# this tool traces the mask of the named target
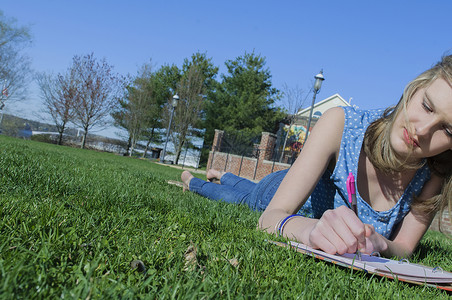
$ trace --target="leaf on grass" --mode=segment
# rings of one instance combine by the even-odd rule
[[[235,258],[230,259],[222,258],[225,260],[229,262],[233,267],[237,268],[239,267],[239,263],[237,259]],[[216,262],[220,261],[221,260],[217,257],[213,258],[212,260]]]
[[[238,260],[235,258],[230,259],[228,260],[231,265],[236,268],[238,268],[239,264]]]
[[[184,271],[193,271],[196,267],[198,264],[197,258],[196,257],[197,251],[197,247],[193,245],[190,245],[187,249],[184,254],[185,260]]]

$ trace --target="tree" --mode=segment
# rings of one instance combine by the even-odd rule
[[[158,142],[161,141],[160,134],[155,135],[157,129],[164,127],[163,117],[165,104],[172,99],[173,94],[181,77],[181,72],[177,66],[173,65],[163,65],[158,71],[152,74],[149,87],[152,88],[152,97],[148,106],[149,109],[146,120],[146,127],[143,131],[143,136],[147,141],[143,157],[145,157],[151,142],[154,141]]]
[[[123,78],[113,72],[113,67],[107,63],[105,59],[98,61],[93,54],[82,56],[74,56],[72,66],[70,71],[74,73],[76,88],[76,99],[74,108],[75,114],[74,123],[78,126],[82,127],[84,131],[81,148],[85,148],[87,134],[89,130],[96,126],[101,127],[106,125],[105,119],[118,104],[117,100],[120,95],[124,95],[125,84]]]
[[[290,130],[294,123],[296,115],[301,109],[303,105],[306,98],[303,98],[303,90],[299,86],[291,87],[284,83],[283,88],[283,104],[287,110],[288,113],[287,118],[289,124],[289,128],[287,134],[285,135],[280,157],[279,160],[280,163],[282,161],[286,145]]]
[[[17,20],[8,18],[0,10],[0,86],[2,90],[0,105],[2,106],[6,99],[19,99],[25,94],[26,84],[29,80],[30,68],[30,59],[22,51],[31,44],[31,39],[28,27],[22,26],[17,26]]]
[[[127,91],[125,97],[117,100],[119,100],[119,107],[113,111],[112,116],[115,121],[115,125],[124,128],[128,133],[128,142],[127,153],[131,156],[138,141],[142,136],[142,134],[147,128],[149,116],[152,112],[153,97],[152,76],[153,76],[151,63],[147,63],[142,66],[138,72],[137,76],[132,80],[132,84],[127,87]]]
[[[43,73],[37,75],[37,81],[41,91],[41,96],[44,102],[45,111],[50,115],[59,133],[58,141],[58,145],[61,145],[64,132],[68,123],[74,119],[75,112],[74,109],[77,92],[75,84],[73,72],[68,72],[65,74],[59,74],[55,76]]]
[[[113,125],[117,127],[125,129],[128,132],[128,124],[127,122],[128,118],[127,113],[128,115],[128,109],[127,92],[124,98],[119,98],[118,101],[118,105],[112,110],[111,115],[113,119]],[[128,133],[127,140],[128,138],[126,149],[126,154],[128,154],[130,150],[132,141],[131,140],[131,135]]]
[[[180,99],[174,119],[174,123],[172,136],[172,140],[176,150],[175,157],[175,163],[177,164],[183,147],[188,141],[188,135],[196,132],[195,128],[201,125],[201,119],[207,92],[214,85],[215,77],[218,72],[218,68],[213,65],[211,58],[207,58],[206,53],[197,53],[192,55],[191,60],[185,58],[182,70],[182,76],[179,82],[177,89]],[[171,105],[167,105],[167,114],[169,115]]]
[[[180,71],[175,65],[163,65],[157,72],[152,71],[152,64],[150,62],[144,64],[138,72],[136,77],[132,80],[132,84],[128,87],[126,95],[123,99],[119,99],[119,106],[112,114],[116,126],[121,127],[127,130],[129,135],[129,145],[127,152],[130,153],[129,148],[133,148],[139,138],[147,140],[143,156],[145,157],[152,141],[161,141],[160,136],[162,133],[156,130],[164,127],[163,120],[163,108],[168,99],[172,98],[173,92],[176,88],[181,76]]]
[[[213,91],[208,94],[206,109],[206,116],[205,120],[206,134],[205,143],[212,144],[215,129],[221,129],[230,132],[240,132],[245,135],[250,136],[255,136],[260,134],[264,131],[274,132],[280,119],[284,119],[284,114],[279,108],[275,107],[275,101],[280,98],[280,91],[272,86],[270,70],[265,67],[265,58],[255,54],[255,53],[246,53],[242,56],[238,56],[235,60],[230,60],[226,61],[227,73],[222,75],[222,80]],[[202,159],[206,160],[206,154],[204,154]]]
[[[141,135],[148,111],[147,105],[152,95],[152,89],[145,88],[149,83],[149,79],[151,72],[151,66],[146,64],[141,69],[131,85],[128,86],[126,94],[124,98],[118,99],[119,101],[120,108],[113,111],[112,116],[114,119],[116,124],[127,130],[128,134],[128,144],[127,151],[130,157],[132,155],[136,145]]]

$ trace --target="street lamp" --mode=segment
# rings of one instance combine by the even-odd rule
[[[323,80],[325,80],[324,76],[323,75],[323,70],[321,70],[320,73],[315,76],[315,81],[313,89],[313,96],[312,103],[309,116],[308,123],[306,131],[305,139],[303,144],[303,148],[304,146],[308,137],[310,125],[311,123],[316,95],[319,93]]]
[[[171,115],[167,131],[166,139],[164,147],[162,153],[162,160],[161,160],[164,164],[165,158],[167,145],[171,128],[172,121],[174,114],[175,109],[177,106],[179,99],[179,97],[176,93],[172,98],[172,108]]]

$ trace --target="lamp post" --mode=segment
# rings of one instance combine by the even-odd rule
[[[171,115],[167,131],[166,139],[164,147],[162,153],[162,161],[164,164],[165,158],[167,145],[171,128],[172,121],[174,114],[175,109],[177,106],[179,100],[179,96],[176,94],[175,94],[172,99],[172,108]]]
[[[315,81],[313,89],[313,96],[311,108],[307,126],[305,139],[303,143],[303,148],[305,144],[308,137],[310,125],[311,123],[316,95],[319,93],[323,80],[325,80],[324,76],[323,75],[323,70],[321,70],[320,73],[315,76]]]

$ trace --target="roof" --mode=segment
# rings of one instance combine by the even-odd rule
[[[333,101],[337,103],[333,106],[351,106],[350,103],[343,99],[338,93],[335,94],[321,101],[314,104],[314,106],[313,110],[323,110],[319,108],[325,105],[326,109],[325,110],[330,107],[332,106],[330,105],[326,105]],[[311,110],[311,106],[308,107],[300,111],[296,114],[298,115],[302,115],[310,111]]]

